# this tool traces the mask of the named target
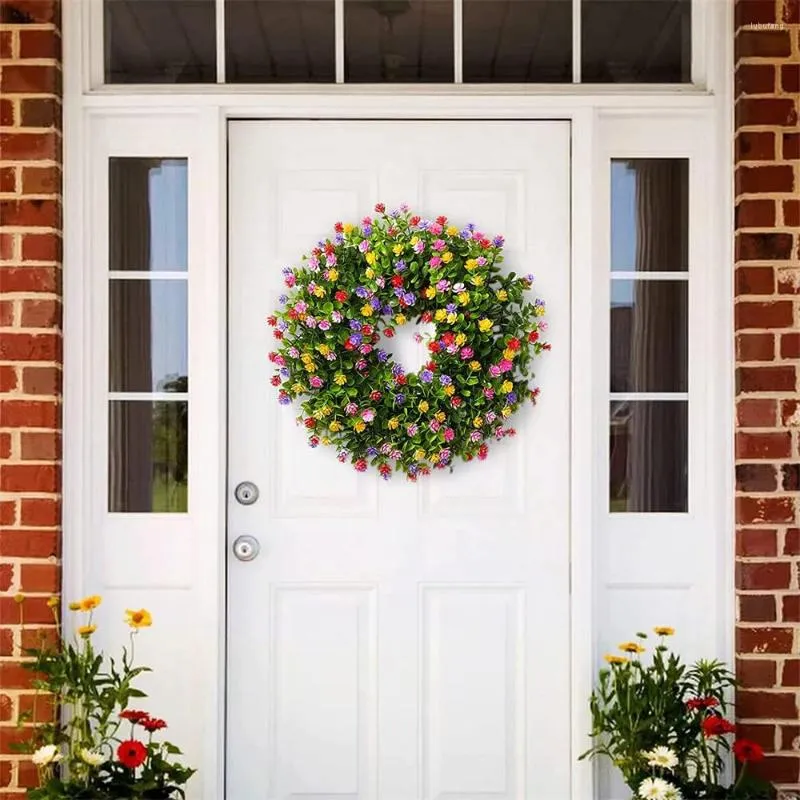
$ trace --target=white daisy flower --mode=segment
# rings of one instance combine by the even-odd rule
[[[675,787],[670,784],[668,784],[669,787],[665,796],[665,800],[683,800],[681,792]]]
[[[98,766],[106,760],[104,756],[99,752],[90,750],[86,748],[82,748],[80,752],[80,757],[83,762],[90,766]]]
[[[644,757],[648,759],[648,766],[671,769],[678,764],[678,759],[673,750],[665,746],[659,746],[643,753]]]
[[[62,759],[62,754],[58,751],[58,747],[52,743],[38,748],[33,754],[31,759],[36,766],[45,766],[57,762]]]
[[[639,787],[638,792],[639,797],[645,800],[668,800],[668,793],[672,786],[666,781],[660,778],[648,778],[643,780]]]

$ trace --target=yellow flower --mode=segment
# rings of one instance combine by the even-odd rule
[[[47,602],[48,607],[53,608],[57,608],[60,602],[59,597],[55,596],[51,596]]]
[[[345,384],[347,380],[346,376],[341,373],[336,373],[333,380],[335,384],[341,386]]]
[[[444,393],[448,396],[452,396],[455,392],[455,387],[451,384],[444,387]]]
[[[365,259],[367,263],[371,266],[375,264],[377,259],[376,254],[371,251],[366,254]]]
[[[439,411],[434,415],[436,420],[443,423],[446,418],[446,414],[443,411]]]
[[[431,463],[435,464],[438,463],[439,458],[438,454],[434,453],[430,455],[430,459]]]
[[[469,365],[471,370],[473,371],[477,371],[481,369],[481,365],[478,361],[472,360],[474,361],[470,361]]]
[[[479,287],[483,285],[484,281],[484,277],[480,275],[473,275],[470,279],[474,286]]]
[[[493,324],[492,321],[486,318],[481,318],[478,323],[479,330],[482,332],[487,332],[491,330]]]
[[[436,296],[436,290],[434,286],[429,286],[424,290],[424,294],[426,298],[431,299]]]
[[[501,393],[507,394],[513,390],[513,383],[507,380],[502,383],[501,388]]]
[[[545,306],[543,304],[535,306],[535,311],[534,309],[535,316],[543,316],[546,312]]]
[[[364,431],[366,427],[364,421],[359,419],[354,422],[354,428],[357,433],[360,433]]]
[[[505,301],[508,299],[508,295],[506,290],[502,289],[496,291],[496,296],[499,301]]]
[[[414,454],[414,458],[417,460],[421,460],[425,458],[425,451],[422,449],[417,449]]]
[[[331,442],[330,438],[326,436],[322,436],[321,442],[324,446],[328,446],[332,443]]]
[[[310,373],[316,372],[317,368],[315,364],[312,362],[307,362],[304,366],[306,370]]]
[[[361,309],[361,314],[367,317],[372,316],[373,312],[373,307],[369,304],[365,304]]]
[[[399,420],[397,417],[393,417],[388,420],[388,427],[393,430],[398,428],[399,426]]]
[[[460,348],[466,341],[466,336],[464,333],[460,333],[456,335],[455,340],[456,346],[457,344]]]
[[[81,636],[85,638],[90,636],[96,631],[97,625],[84,625],[77,628],[77,633]]]
[[[292,385],[291,389],[294,393],[298,394],[303,392],[305,387],[301,384],[297,382],[296,382]]]
[[[624,652],[639,654],[645,652],[645,648],[635,642],[626,642],[619,645],[619,649]]]
[[[416,236],[416,235],[411,238],[410,243],[412,246],[416,244],[420,241],[419,236]]]
[[[440,322],[445,320],[447,313],[444,309],[439,309],[435,312],[434,317],[435,321]]]
[[[453,254],[449,251],[445,251],[444,253],[443,251],[441,258],[443,263],[449,263],[451,262],[453,258]]]
[[[98,607],[102,601],[101,597],[97,595],[93,595],[85,597],[79,601],[80,610],[86,612],[91,611]]]
[[[427,412],[429,409],[429,405],[427,401],[423,400],[418,405],[418,410],[423,413]]]
[[[345,234],[349,234],[353,231],[354,227],[353,224],[347,223],[346,222],[343,226],[343,231]]]
[[[338,279],[339,275],[338,269],[331,268],[328,272],[328,279],[330,282],[334,282]]]
[[[457,314],[450,312],[452,313],[448,313],[446,318],[448,323],[452,324],[452,323],[456,322],[457,318]]]
[[[326,405],[322,407],[321,411],[323,416],[325,417],[329,416],[332,412],[332,408],[330,406]]]
[[[68,605],[69,610],[74,611],[79,611],[80,609],[80,603],[76,601],[72,601]]]
[[[318,351],[324,356],[327,356],[330,351],[330,347],[326,344],[321,344],[317,346]]]
[[[315,296],[320,298],[325,296],[326,292],[323,286],[319,285],[318,285],[314,287],[314,292],[313,292]]]
[[[323,419],[324,415],[324,410],[322,409],[318,409],[314,411],[312,415],[315,419],[319,420]]]
[[[305,362],[313,361],[313,356],[309,353],[302,353],[300,357],[302,362],[307,363]]]
[[[139,629],[143,627],[148,627],[152,625],[152,617],[149,611],[143,608],[138,610],[134,610],[126,609],[125,614],[126,615],[125,622],[131,627],[135,629]]]
[[[13,597],[14,602],[18,604],[22,604],[25,600],[25,596],[21,593],[16,593]]]
[[[465,291],[458,294],[457,297],[458,301],[463,305],[468,304],[470,299],[469,293]]]
[[[665,626],[658,626],[653,629],[656,634],[660,636],[671,636],[675,634],[675,629],[671,627]]]
[[[455,236],[458,232],[458,228],[455,226],[450,225],[452,226],[448,226],[445,230],[445,233],[450,236]]]
[[[393,248],[393,253],[397,256],[401,255],[404,249],[404,245],[402,244],[395,244]]]
[[[479,428],[483,425],[483,421],[482,417],[478,416],[476,416],[473,421],[473,425],[475,428]]]
[[[501,413],[502,417],[507,418],[511,415],[511,410],[509,406],[505,406],[502,410]]]
[[[613,665],[615,664],[619,665],[629,663],[629,659],[624,657],[613,654],[606,654],[603,659],[608,663]]]
[[[477,260],[475,259],[468,259],[465,264],[465,268],[469,271],[474,271],[477,267]]]
[[[337,432],[341,430],[342,430],[342,426],[340,422],[339,422],[335,420],[331,422],[329,427],[332,432]]]
[[[365,276],[370,279],[372,279],[373,278],[375,274],[374,270],[370,267],[368,267],[365,271]]]
[[[394,318],[397,325],[401,325],[405,324],[407,320],[404,314],[400,313],[397,313]]]
[[[508,360],[512,360],[514,359],[516,355],[516,351],[509,349],[511,348],[506,348],[503,353],[503,357]]]

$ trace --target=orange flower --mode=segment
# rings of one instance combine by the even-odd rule
[[[149,611],[143,608],[138,610],[132,610],[128,609],[124,612],[126,616],[125,621],[131,628],[138,629],[151,626],[152,624],[152,617]]]

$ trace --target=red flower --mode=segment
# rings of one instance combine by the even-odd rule
[[[446,346],[453,344],[455,340],[455,336],[452,332],[448,331],[442,335],[442,339]]]
[[[348,293],[342,290],[338,290],[334,295],[335,299],[339,302],[345,302],[348,298]]]
[[[539,337],[539,335],[537,331],[533,331],[529,334],[528,339],[528,341],[532,343],[537,341]]]
[[[436,218],[436,222],[440,225],[445,226],[447,222],[447,217],[442,215]]]
[[[421,321],[425,323],[431,322],[433,320],[433,316],[432,312],[428,311],[426,311],[422,314],[421,319]]]
[[[719,701],[713,697],[705,697],[701,698],[692,698],[686,702],[687,708],[691,710],[704,709],[710,708],[719,705]]]
[[[491,244],[490,240],[486,238],[482,238],[480,241],[480,245],[484,248],[489,248]]]
[[[343,232],[343,223],[339,221],[337,221],[334,226],[334,228],[335,232],[339,233]]]
[[[367,461],[364,459],[358,459],[354,464],[356,471],[362,472],[366,471],[367,467]]]
[[[269,361],[274,363],[276,360],[278,354],[277,353],[273,351],[274,352],[269,352],[268,357]]]
[[[401,373],[400,374],[396,376],[395,380],[398,385],[405,385],[407,382],[407,378],[405,374]]]
[[[374,208],[375,212],[379,213],[383,213],[385,210],[385,205],[382,203],[377,203]]]
[[[420,217],[416,215],[415,215],[410,218],[409,223],[412,226],[416,226],[420,221]]]
[[[424,367],[431,371],[435,372],[436,368],[436,364],[435,361],[431,360]]]
[[[371,401],[376,402],[380,401],[382,397],[382,393],[379,391],[375,390],[370,393],[370,397]]]
[[[451,398],[451,403],[454,408],[456,408],[460,407],[463,401],[462,400],[459,396],[455,396]]]
[[[277,329],[273,331],[274,338],[280,341],[283,337],[283,332]]]
[[[275,315],[271,315],[267,317],[267,324],[274,327],[277,323],[277,318]]]
[[[293,320],[298,318],[298,312],[296,312],[293,307],[292,309],[289,309],[288,314],[289,318]]]
[[[389,237],[393,237],[397,235],[398,231],[398,230],[395,226],[391,227],[387,230],[387,234]]]
[[[141,723],[143,720],[147,719],[149,715],[145,711],[133,710],[125,710],[119,713],[120,718],[127,720],[135,724]]]
[[[344,346],[346,350],[351,351],[355,349],[355,345],[349,339],[345,342]]]
[[[764,758],[764,752],[762,747],[758,744],[750,740],[744,739],[739,739],[733,743],[733,751],[737,760],[743,763],[759,761]]]
[[[276,375],[271,378],[271,383],[272,385],[277,387],[281,384],[281,380],[280,376]]]
[[[398,287],[402,286],[403,284],[403,277],[399,275],[396,275],[392,277],[391,281],[393,286]]]
[[[436,353],[440,351],[440,347],[438,343],[439,342],[433,341],[429,343],[428,348],[432,353]]]
[[[311,251],[311,255],[316,257],[320,255],[321,251],[319,247],[314,247]]]
[[[393,327],[386,327],[383,331],[383,335],[387,337],[387,338],[391,338],[395,335],[395,331]]]
[[[117,750],[117,756],[119,761],[126,767],[130,769],[135,769],[141,766],[147,758],[147,750],[143,744],[136,740],[129,740],[121,742]]]
[[[479,460],[485,460],[488,454],[488,446],[484,444],[480,446],[478,452],[478,456]]]
[[[163,719],[148,717],[142,721],[142,725],[148,732],[154,732],[166,728],[168,724]]]
[[[309,429],[314,429],[316,425],[316,420],[312,417],[309,417],[305,418],[304,423],[305,427]]]
[[[362,326],[362,334],[365,336],[369,336],[371,335],[373,330],[371,325],[366,324]]]
[[[511,338],[508,343],[508,348],[514,351],[520,350],[520,340],[516,338]]]
[[[335,249],[334,245],[330,242],[326,242],[324,246],[324,250],[327,255],[331,255],[335,253]]]
[[[703,734],[707,737],[719,736],[735,732],[735,726],[725,719],[719,716],[712,714],[704,719],[702,725]]]

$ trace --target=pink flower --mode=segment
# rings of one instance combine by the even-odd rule
[[[430,233],[435,236],[439,236],[442,232],[443,228],[442,225],[437,222],[430,224],[429,229]]]
[[[502,372],[506,372],[510,371],[513,367],[512,361],[505,359],[500,361],[499,366]]]
[[[498,365],[491,365],[489,369],[489,373],[494,377],[499,377],[502,373],[501,367]]]
[[[432,244],[432,249],[439,251],[445,250],[446,246],[446,242],[441,239],[436,239]]]
[[[495,394],[494,389],[490,388],[484,388],[483,393],[486,398],[491,400],[494,396]]]
[[[315,375],[310,378],[310,383],[311,387],[316,388],[321,388],[324,384],[324,380],[320,377]]]
[[[444,437],[447,442],[451,442],[454,439],[455,435],[454,430],[451,428],[447,428],[444,433]]]
[[[441,265],[441,258],[437,257],[432,257],[434,258],[431,258],[429,263],[430,267],[435,268]]]
[[[375,418],[375,409],[366,409],[361,413],[362,419],[366,422],[372,422]]]
[[[469,347],[464,347],[461,351],[460,355],[463,360],[471,359],[473,357],[474,353],[473,349]]]
[[[345,413],[350,416],[351,416],[357,413],[358,409],[357,405],[353,402],[349,402],[345,407]]]

